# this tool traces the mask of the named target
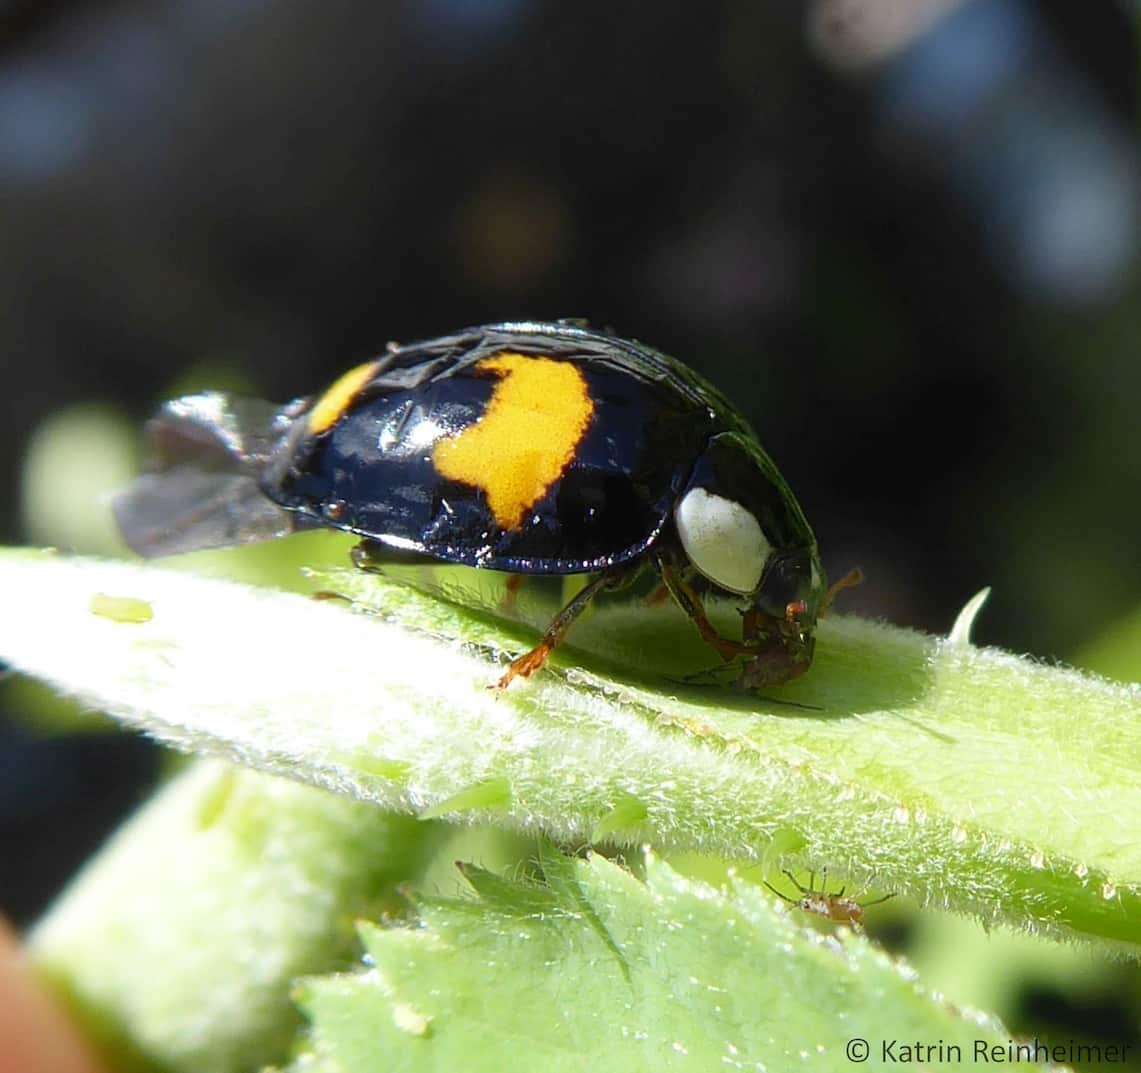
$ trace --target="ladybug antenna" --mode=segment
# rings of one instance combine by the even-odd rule
[[[832,604],[837,594],[842,590],[856,586],[862,583],[864,579],[863,571],[859,567],[855,567],[831,585],[825,594],[820,607],[821,613],[828,609]]]

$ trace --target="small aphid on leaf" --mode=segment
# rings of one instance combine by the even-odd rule
[[[766,881],[764,885],[779,897],[803,911],[837,923],[848,924],[857,930],[861,929],[865,908],[883,903],[896,895],[892,892],[872,901],[860,904],[856,895],[847,896],[843,885],[836,893],[829,893],[826,889],[827,872],[823,873],[821,887],[815,888],[815,873],[810,873],[810,883],[808,887],[801,885],[787,868],[783,873],[800,893],[801,897],[793,898],[782,892]]]

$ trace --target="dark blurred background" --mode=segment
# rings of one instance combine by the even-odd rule
[[[831,574],[860,563],[868,581],[843,597],[843,608],[945,633],[963,602],[985,583],[995,587],[976,639],[1067,661],[1141,604],[1139,206],[1137,4],[1015,0],[819,0],[815,2],[622,5],[512,0],[420,0],[416,3],[282,0],[8,0],[0,5],[0,351],[7,402],[0,428],[1,539],[93,547],[27,513],[62,483],[30,487],[28,447],[59,414],[97,402],[119,408],[121,429],[133,429],[176,386],[213,380],[281,400],[310,391],[383,346],[494,319],[581,316],[674,353],[715,380],[750,416],[813,521]],[[0,828],[4,855],[26,866],[0,871],[0,907],[26,922],[141,789],[154,758],[135,738],[56,737],[45,745],[19,720],[0,725]]]

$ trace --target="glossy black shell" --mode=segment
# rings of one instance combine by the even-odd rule
[[[677,361],[637,343],[566,324],[495,324],[427,342],[392,348],[328,428],[313,435],[302,408],[279,447],[266,458],[257,480],[266,496],[297,515],[299,527],[321,525],[349,531],[393,547],[444,560],[522,574],[565,574],[597,571],[641,556],[672,523],[673,507],[709,441],[720,432],[735,432],[748,439],[758,470],[748,475],[751,505],[775,547],[810,547],[814,537],[778,472],[759,446],[746,422],[713,387]],[[443,477],[432,461],[432,446],[477,422],[485,414],[497,381],[476,365],[504,351],[575,364],[585,380],[593,408],[589,424],[560,475],[530,507],[518,528],[497,526],[482,488]]]

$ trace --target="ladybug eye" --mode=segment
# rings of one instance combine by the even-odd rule
[[[697,570],[714,583],[732,592],[746,594],[754,592],[760,582],[766,562],[772,550],[753,514],[739,503],[715,494],[701,487],[693,487],[682,497],[675,510],[675,521],[683,549]]]

